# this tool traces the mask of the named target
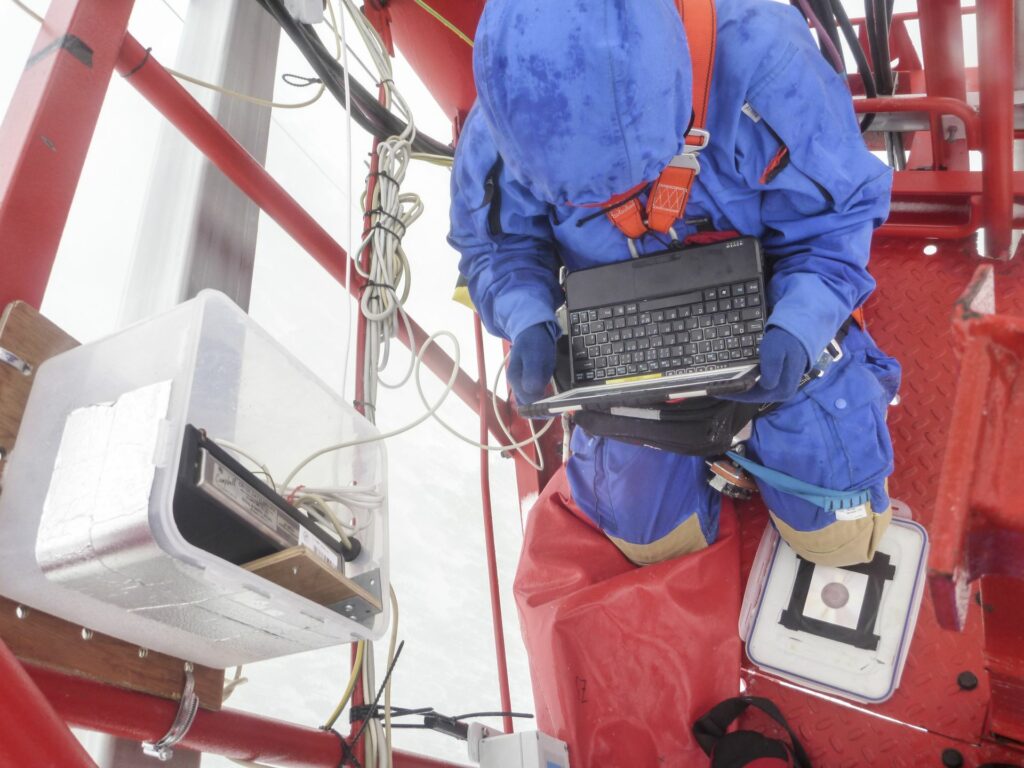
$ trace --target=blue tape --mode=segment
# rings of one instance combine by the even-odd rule
[[[870,499],[870,491],[866,489],[862,490],[838,491],[820,487],[758,464],[731,451],[726,455],[753,476],[781,492],[801,498],[827,511],[833,512],[867,503]]]

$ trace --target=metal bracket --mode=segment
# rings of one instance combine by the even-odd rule
[[[168,732],[161,738],[154,742],[142,742],[142,752],[148,756],[154,757],[163,762],[169,761],[173,755],[173,747],[182,741],[190,729],[195,719],[199,705],[199,700],[195,692],[195,680],[191,663],[185,665],[185,683],[177,712]]]
[[[371,627],[375,617],[379,612],[373,605],[358,595],[354,595],[329,607],[331,609],[367,627]],[[352,581],[374,596],[377,600],[379,605],[383,605],[383,600],[380,573],[380,569],[374,569],[351,577]]]
[[[0,346],[0,364],[4,364],[13,368],[23,375],[27,376],[31,375],[33,368],[30,364],[12,352]]]

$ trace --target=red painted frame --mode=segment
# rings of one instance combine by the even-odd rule
[[[39,306],[109,80],[114,68],[338,280],[344,282],[348,255],[195,101],[125,30],[132,0],[53,0],[30,60],[0,130],[0,192],[0,307],[17,298]],[[915,111],[927,111],[938,129],[942,113],[961,116],[968,134],[962,148],[977,144],[986,160],[981,174],[966,173],[959,154],[929,138],[935,162],[953,171],[897,173],[896,197],[930,196],[967,207],[967,220],[940,230],[927,220],[893,222],[889,234],[961,238],[984,226],[988,256],[1008,258],[1011,241],[1013,199],[1024,199],[1024,182],[1012,170],[1012,70],[1001,65],[1012,46],[1013,12],[1011,0],[978,0],[980,117],[965,102],[963,62],[948,52],[959,51],[960,16],[972,9],[959,9],[955,0],[937,0],[918,13],[896,16],[898,25],[918,17],[923,30],[930,30],[924,50],[927,97],[914,100]],[[62,720],[133,738],[153,738],[161,735],[173,716],[173,703],[33,668],[28,675],[0,643],[0,675],[8,701],[18,705],[5,722],[22,724],[32,744],[10,739],[0,747],[14,753],[13,764],[34,764],[42,748],[52,750],[55,764],[89,765]],[[335,766],[340,758],[340,742],[331,734],[234,712],[202,713],[184,745],[236,757],[279,760],[289,765]],[[492,415],[483,367],[477,380],[460,370],[454,391],[481,415],[481,438],[489,433],[501,444],[509,444]],[[488,531],[486,543],[492,592],[503,706],[508,706],[492,532]],[[454,361],[435,347],[424,356],[429,368],[444,379],[451,373]],[[548,473],[520,471],[520,498],[541,487]],[[468,77],[463,54],[451,68],[439,66],[435,77],[465,82]],[[398,752],[396,766],[443,766],[447,763]],[[1020,677],[1019,656],[1002,647],[994,660]],[[883,100],[859,106],[861,110],[906,111],[907,104]],[[434,0],[441,13],[466,14],[467,4],[458,0]],[[401,329],[402,342],[418,349],[428,335],[416,325],[409,339]],[[413,3],[395,2],[389,9],[395,17],[416,12]],[[550,468],[557,456],[555,435],[544,441]],[[349,289],[357,296],[364,283],[354,274]],[[518,421],[512,433],[520,440],[526,428]],[[500,400],[499,410],[511,417],[510,404]],[[454,103],[456,123],[465,111]]]

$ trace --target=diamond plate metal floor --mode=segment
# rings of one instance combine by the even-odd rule
[[[981,604],[973,601],[965,632],[953,633],[938,628],[927,591],[899,690],[890,701],[878,706],[853,706],[820,698],[748,668],[744,676],[750,693],[772,698],[796,727],[817,768],[853,768],[857,766],[943,766],[943,750],[957,750],[965,768],[992,763],[1024,767],[1024,751],[982,741],[990,687],[984,670]],[[959,366],[949,326],[954,302],[967,285],[979,261],[952,244],[940,245],[936,255],[924,255],[925,242],[891,241],[876,244],[871,268],[880,286],[866,307],[868,328],[882,348],[899,358],[904,368],[900,403],[889,414],[897,465],[890,484],[891,495],[910,505],[917,521],[929,525],[948,431],[948,422]],[[996,264],[997,311],[1024,316],[1024,263]],[[766,520],[764,509],[757,500],[739,509],[744,532],[745,569],[749,568]],[[956,681],[962,671],[971,671],[980,679],[977,689],[963,692]],[[953,766],[958,764],[953,754],[946,753]]]

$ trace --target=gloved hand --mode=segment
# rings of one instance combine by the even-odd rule
[[[513,342],[507,369],[507,378],[512,389],[517,403],[525,405],[534,402],[542,397],[555,369],[556,361],[556,342],[548,323],[540,323],[531,326],[520,332]]]
[[[760,378],[753,388],[745,392],[727,395],[726,398],[746,402],[782,402],[792,397],[797,391],[801,377],[809,370],[810,362],[803,346],[795,336],[778,327],[769,327],[759,347],[760,365]]]

